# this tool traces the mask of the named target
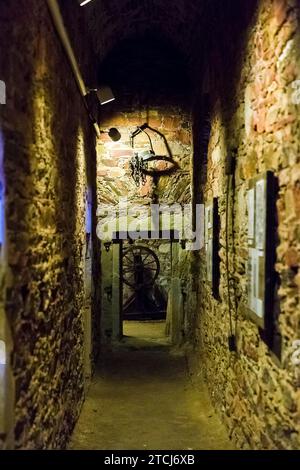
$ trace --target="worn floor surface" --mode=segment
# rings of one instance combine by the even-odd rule
[[[182,353],[172,350],[164,335],[164,322],[126,322],[124,326],[125,337],[119,345],[106,352],[95,375],[79,420],[70,443],[70,449],[87,450],[138,450],[142,449],[173,450],[232,449],[233,445],[227,437],[226,432],[212,408],[204,384],[194,388],[187,373],[185,357]]]

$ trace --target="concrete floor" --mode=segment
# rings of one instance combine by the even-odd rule
[[[125,336],[119,345],[106,352],[92,382],[81,416],[73,434],[69,448],[80,450],[139,450],[143,449],[160,450],[175,450],[232,449],[233,445],[229,440],[223,426],[212,409],[204,384],[195,389],[187,373],[185,357],[182,352],[172,350],[164,335],[164,322],[125,322],[124,327]]]

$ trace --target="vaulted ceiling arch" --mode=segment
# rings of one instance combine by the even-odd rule
[[[203,22],[206,21],[206,29],[208,20],[210,16],[212,0],[99,0],[95,0],[84,8],[84,13],[93,42],[95,51],[100,62],[104,59],[117,44],[131,37],[157,33],[161,37],[173,44],[189,61],[194,60],[195,55],[200,54],[195,45],[200,43],[203,27]]]

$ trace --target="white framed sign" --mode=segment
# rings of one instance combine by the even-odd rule
[[[272,287],[274,283],[274,234],[275,230],[274,215],[274,176],[272,172],[268,171],[250,181],[247,195],[248,217],[248,264],[247,268],[248,284],[248,308],[251,317],[261,328],[265,328],[272,315]]]

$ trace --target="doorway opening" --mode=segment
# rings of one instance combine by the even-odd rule
[[[156,320],[165,320],[166,315],[168,292],[168,286],[170,285],[171,271],[171,246],[170,242],[162,243],[156,241],[140,242],[126,241],[123,245],[122,254],[122,277],[123,295],[122,314],[123,320],[147,321]]]
[[[166,335],[170,335],[172,329],[170,325],[178,323],[176,304],[174,298],[179,296],[177,277],[179,237],[175,229],[167,233],[161,232],[155,234],[151,232],[141,233],[138,239],[134,240],[128,234],[114,233],[111,242],[106,244],[102,251],[103,292],[104,296],[103,309],[103,330],[107,340],[119,340],[128,335],[128,331],[134,326],[129,323],[159,323],[164,330]]]
[[[171,242],[168,240],[139,240],[135,241],[127,240],[123,243],[122,252],[122,269],[121,273],[122,279],[122,309],[123,337],[128,338],[134,338],[152,341],[161,340],[166,337],[166,320],[169,289],[171,282]]]

